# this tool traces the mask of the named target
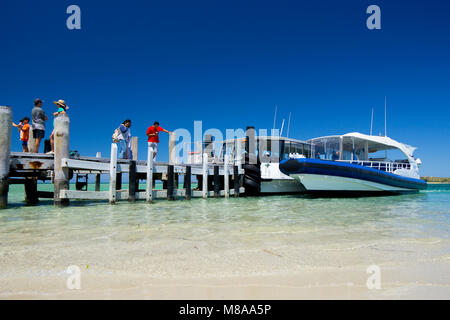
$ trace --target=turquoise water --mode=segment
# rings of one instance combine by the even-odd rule
[[[125,201],[112,206],[104,201],[73,201],[68,208],[55,208],[50,200],[44,200],[37,206],[23,206],[23,186],[12,185],[9,196],[10,208],[0,211],[0,279],[19,278],[38,278],[44,275],[61,275],[68,265],[89,265],[90,272],[101,274],[121,273],[150,274],[155,277],[200,276],[282,273],[294,272],[300,267],[334,265],[405,262],[423,259],[448,261],[450,253],[450,185],[430,185],[429,189],[417,194],[385,197],[314,199],[295,196],[274,196],[257,198],[201,199],[169,201],[158,200],[151,204],[140,202],[132,204]],[[40,185],[41,190],[52,187]]]

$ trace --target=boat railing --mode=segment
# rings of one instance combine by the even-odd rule
[[[410,163],[400,162],[394,162],[372,161],[350,160],[338,160],[341,162],[345,162],[347,163],[359,165],[372,168],[391,173],[399,169],[404,169],[409,170],[411,169],[411,165]]]

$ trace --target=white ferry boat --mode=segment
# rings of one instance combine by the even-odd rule
[[[294,178],[305,188],[307,193],[316,193],[324,195],[340,193],[345,194],[393,194],[415,192],[426,188],[427,184],[420,177],[419,173],[420,159],[414,158],[413,154],[416,148],[396,141],[386,136],[373,136],[355,132],[347,134],[315,138],[307,141],[311,146],[311,157],[299,159],[283,159],[279,165],[280,171],[284,174]],[[396,160],[392,159],[397,156]]]

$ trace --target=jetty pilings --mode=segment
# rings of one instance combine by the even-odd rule
[[[116,200],[117,184],[116,185],[117,171],[117,159],[118,149],[117,144],[113,143],[111,146],[111,151],[110,172],[109,200],[110,204],[115,204]]]
[[[96,174],[95,177],[95,191],[100,191],[101,181],[101,176],[100,174]],[[101,152],[97,152],[96,157],[97,158],[101,158]]]
[[[11,146],[12,119],[12,111],[10,107],[4,106],[0,106],[0,172],[0,209],[6,208],[8,203],[9,179],[10,158]]]
[[[69,158],[69,138],[70,120],[67,114],[59,114],[55,119],[54,124],[55,128],[54,129],[54,204],[58,206],[69,206],[69,198],[61,198],[61,190],[69,190],[69,168],[62,166],[62,159],[66,159]]]

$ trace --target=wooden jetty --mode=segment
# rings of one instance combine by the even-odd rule
[[[111,143],[111,153],[109,158],[103,158],[98,153],[96,157],[76,156],[69,156],[70,121],[67,114],[58,115],[55,119],[55,154],[47,154],[10,152],[11,138],[12,113],[10,107],[0,107],[0,146],[2,151],[0,155],[0,208],[6,208],[9,184],[23,184],[25,192],[25,203],[30,204],[37,204],[40,198],[53,198],[56,206],[68,206],[71,199],[90,200],[108,200],[111,205],[121,200],[127,200],[133,202],[137,200],[145,200],[150,203],[155,199],[162,199],[173,200],[177,198],[191,199],[193,197],[237,197],[245,192],[243,185],[244,171],[239,160],[230,159],[227,155],[222,163],[211,163],[207,153],[203,154],[202,163],[196,164],[178,164],[174,162],[175,138],[171,136],[169,144],[170,161],[166,163],[153,161],[153,149],[149,147],[147,151],[147,161],[117,159],[118,149],[116,143]],[[38,191],[38,180],[51,181],[54,187],[54,192]],[[101,191],[100,187],[101,175],[107,175],[109,179],[109,187],[107,191]],[[95,175],[95,191],[88,191],[88,175]],[[128,177],[128,189],[122,189],[122,177],[125,173]],[[155,190],[155,184],[158,180],[163,182],[163,190]],[[69,181],[76,177],[75,189],[70,189]],[[146,189],[139,189],[140,180],[145,180]],[[192,179],[193,175],[198,182],[196,188],[192,188]],[[180,178],[183,178],[183,188],[179,188]],[[137,159],[137,152],[134,152],[133,159]]]

